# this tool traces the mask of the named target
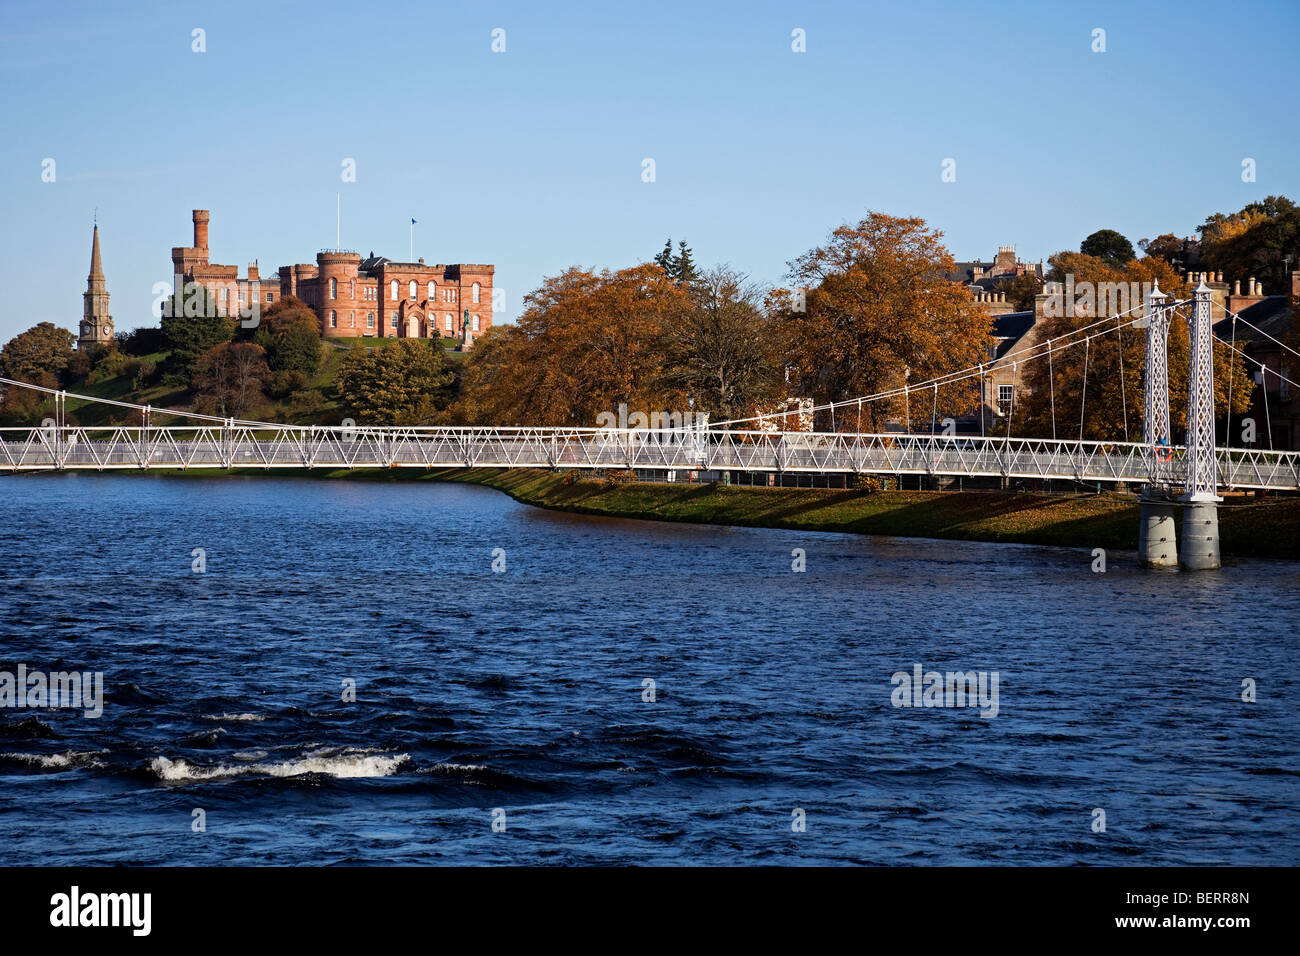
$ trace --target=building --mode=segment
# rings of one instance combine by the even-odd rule
[[[954,270],[946,275],[949,280],[973,287],[972,291],[990,293],[996,284],[1005,279],[1012,279],[1027,272],[1041,278],[1045,275],[1043,263],[1027,263],[1016,257],[1015,246],[1000,246],[997,254],[992,262],[986,263],[981,260],[958,262],[954,263]]]
[[[106,289],[106,281],[103,272],[97,222],[94,227],[92,242],[92,257],[86,291],[83,295],[83,317],[79,325],[78,348],[84,350],[95,345],[104,345],[112,342],[114,338],[112,318],[109,311],[109,294]]]
[[[315,264],[302,263],[280,267],[275,278],[262,279],[256,261],[249,265],[246,277],[238,277],[238,268],[209,262],[208,235],[209,211],[193,210],[194,246],[172,248],[173,271],[179,283],[197,283],[215,297],[217,309],[230,314],[249,309],[255,301],[262,309],[285,296],[294,296],[315,310],[323,337],[379,337],[460,338],[465,348],[493,325],[493,264],[426,264],[422,258],[414,262],[394,261],[371,254],[364,259],[356,252],[335,249],[318,252]]]
[[[1241,359],[1255,383],[1250,409],[1232,420],[1227,443],[1236,446],[1288,451],[1300,449],[1300,395],[1291,383],[1300,380],[1300,359],[1280,343],[1296,346],[1289,338],[1296,329],[1295,309],[1300,300],[1300,271],[1291,272],[1289,294],[1268,295],[1254,277],[1249,277],[1243,290],[1242,280],[1234,280],[1232,291],[1226,293],[1224,304],[1226,310],[1239,316],[1242,321],[1234,323],[1232,315],[1226,315],[1214,324],[1214,335],[1245,353],[1247,358]],[[1245,441],[1247,420],[1253,424],[1254,442]]]
[[[280,296],[278,279],[265,285],[261,282],[257,262],[250,263],[245,278],[238,277],[238,266],[210,263],[208,242],[210,211],[197,209],[192,212],[193,226],[193,247],[172,247],[171,254],[176,293],[181,293],[182,285],[193,283],[205,289],[219,313],[233,315],[244,309],[246,314],[256,306],[263,308],[277,300]]]
[[[1042,342],[1041,327],[1034,311],[1004,313],[994,318],[992,334],[994,341],[990,348],[990,363],[985,366],[986,373],[981,382],[981,405],[987,420],[991,417],[1001,418],[1011,412],[1022,382],[1024,354]]]

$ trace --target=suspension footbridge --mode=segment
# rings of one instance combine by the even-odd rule
[[[1139,549],[1143,564],[1218,567],[1217,507],[1220,489],[1300,491],[1300,452],[1214,446],[1213,367],[1210,290],[1203,282],[1188,301],[1171,303],[1157,288],[1145,299],[1143,316],[1121,324],[1117,315],[1085,327],[1107,326],[1093,335],[1031,349],[1021,361],[1038,360],[1129,325],[1145,328],[1147,349],[1142,442],[1106,442],[1012,436],[1010,417],[1005,435],[962,436],[929,432],[864,433],[859,431],[814,432],[772,429],[772,421],[798,412],[691,427],[650,428],[306,426],[235,420],[98,399],[137,412],[140,425],[89,427],[66,422],[67,393],[53,389],[56,416],[33,428],[0,428],[0,472],[226,469],[434,469],[475,467],[790,472],[1051,480],[1142,485],[1143,489]],[[1167,343],[1170,315],[1190,305],[1191,361],[1186,444],[1170,443]],[[983,365],[875,395],[817,406],[835,413],[878,401],[921,395],[986,373]],[[189,417],[197,424],[152,426],[154,414]],[[1174,508],[1183,508],[1183,550],[1177,548]],[[0,378],[0,383],[35,389],[29,384]]]

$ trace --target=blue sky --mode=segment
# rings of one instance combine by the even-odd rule
[[[89,261],[92,209],[98,210],[112,312],[119,330],[151,323],[152,285],[170,278],[170,247],[191,243],[190,209],[210,208],[212,260],[241,266],[257,257],[265,273],[335,245],[335,194],[342,192],[342,247],[405,259],[410,218],[417,218],[416,255],[433,262],[494,262],[510,319],[543,277],[573,265],[620,267],[651,258],[669,236],[688,239],[702,264],[729,263],[762,282],[779,283],[787,262],[870,209],[923,217],[942,230],[956,258],[990,257],[1005,243],[1033,261],[1070,247],[1097,228],[1116,228],[1134,241],[1166,231],[1190,234],[1211,211],[1231,211],[1270,193],[1300,198],[1300,127],[1294,122],[1300,3],[834,4],[784,3],[310,4],[47,3],[5,0],[0,27],[0,274],[6,294],[0,342],[43,319],[76,329]],[[356,159],[357,182],[340,181],[343,159]],[[506,53],[492,53],[492,29],[506,30]],[[1257,161],[1257,182],[1240,179],[1245,156]],[[791,52],[793,29],[805,30],[807,53]],[[642,159],[656,160],[656,182],[642,183]],[[191,52],[194,28],[206,30],[206,53]],[[1106,30],[1106,53],[1092,53],[1094,28]],[[956,182],[941,182],[941,163],[956,160]],[[55,159],[56,182],[41,182],[45,158]]]

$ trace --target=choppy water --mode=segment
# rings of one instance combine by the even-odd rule
[[[1178,863],[1300,863],[1300,741],[1296,672],[1300,648],[1300,564],[1235,561],[1218,574],[1141,573],[1130,555],[1110,554],[1107,574],[1092,574],[1089,551],[661,524],[565,516],[528,508],[485,488],[437,484],[79,475],[0,478],[0,669],[103,671],[106,702],[99,720],[66,711],[0,709],[0,821],[9,863]],[[892,673],[928,669],[998,671],[1000,713],[891,707]],[[807,572],[791,572],[792,548],[806,549]],[[192,572],[192,549],[206,550],[206,573]],[[1257,702],[1241,701],[1244,678],[1257,681]],[[505,549],[505,573],[491,570],[494,548]],[[1093,833],[1094,808],[1106,811],[1106,832]],[[344,680],[356,681],[356,702],[341,700]],[[792,831],[793,810],[805,811],[806,832]],[[194,810],[204,810],[206,831],[193,833]],[[656,701],[643,701],[645,679],[655,680]]]

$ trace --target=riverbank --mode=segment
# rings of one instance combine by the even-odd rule
[[[1136,551],[1139,508],[1133,496],[1112,494],[1070,496],[990,491],[866,491],[628,482],[614,482],[540,470],[478,469],[443,469],[423,472],[401,469],[385,471],[309,470],[268,474],[378,481],[451,481],[480,484],[503,492],[522,503],[554,510],[601,516],[786,529],[1123,550]],[[1300,498],[1229,498],[1220,509],[1221,550],[1223,555],[1300,560]],[[200,476],[266,476],[262,469],[202,470],[156,474]]]
[[[440,474],[444,478],[488,485],[530,505],[585,514],[713,524],[1074,547],[1136,550],[1139,508],[1134,496],[1114,494],[1069,496],[987,491],[958,492],[938,491],[868,491],[638,483],[608,483],[597,480],[573,480],[542,471],[482,469]],[[1300,499],[1251,499],[1228,500],[1220,509],[1221,552],[1226,555],[1300,560]]]

